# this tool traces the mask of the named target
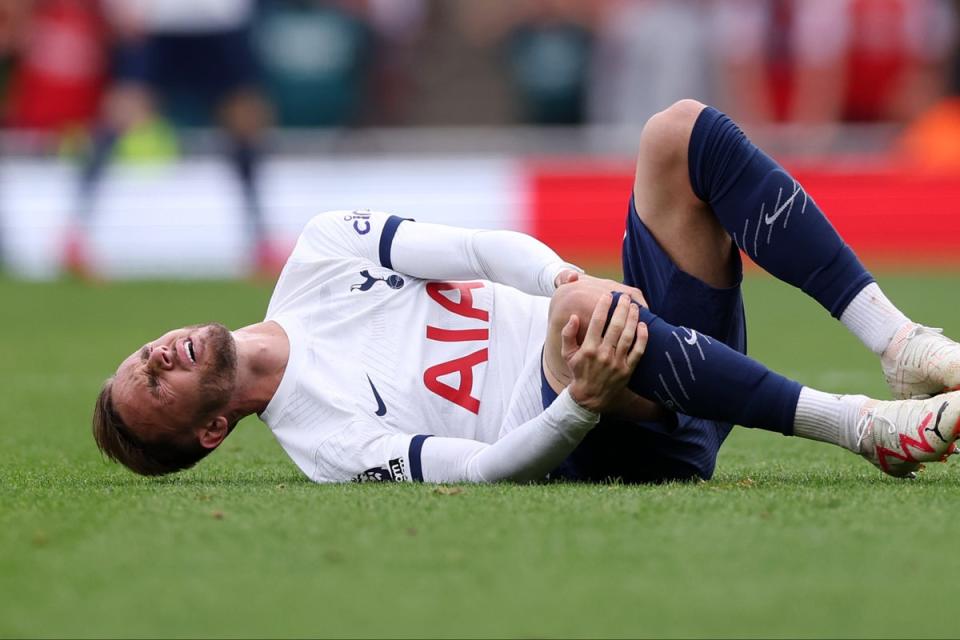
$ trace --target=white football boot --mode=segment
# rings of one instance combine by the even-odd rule
[[[944,461],[957,450],[955,441],[960,434],[960,391],[940,395],[927,399],[888,401],[869,400],[861,410],[857,425],[858,446],[862,456],[887,474],[898,477],[913,477],[924,462]]]
[[[899,399],[928,397],[942,392],[960,389],[960,344],[942,335],[942,330],[911,324],[900,329],[894,336],[881,358],[883,373],[894,397]]]

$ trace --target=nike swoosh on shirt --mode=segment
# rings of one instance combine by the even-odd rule
[[[367,374],[367,378],[374,396],[377,402],[378,407],[375,413],[375,415],[383,417],[387,413],[387,409],[383,401],[374,384]]]

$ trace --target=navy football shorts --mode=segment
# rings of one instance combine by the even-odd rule
[[[672,414],[664,423],[632,421],[604,417],[576,449],[549,477],[577,481],[601,481],[615,478],[628,483],[644,483],[697,478],[709,479],[713,474],[719,448],[731,430],[733,424],[692,417],[682,414]],[[742,269],[739,253],[735,253],[736,286],[725,289],[715,288],[679,269],[640,220],[631,196],[622,250],[623,282],[644,292],[650,310],[671,324],[688,327],[721,341],[741,353],[746,353],[746,325],[741,291]],[[541,370],[543,404],[546,409],[556,397]]]
[[[252,34],[248,28],[240,27],[232,30],[178,34],[152,34],[139,42],[118,46],[114,53],[114,75],[117,80],[147,85],[166,99],[188,98],[206,108],[213,108],[222,100],[235,92],[257,86],[259,79],[259,68],[252,42]]]

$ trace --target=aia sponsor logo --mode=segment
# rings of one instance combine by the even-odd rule
[[[489,312],[474,305],[473,291],[485,288],[483,282],[430,282],[426,287],[426,292],[431,299],[451,314],[475,321],[477,327],[467,329],[426,326],[426,340],[449,343],[461,343],[471,352],[453,359],[435,364],[424,371],[423,382],[428,390],[474,414],[479,414],[480,399],[474,395],[474,368],[482,365],[488,361],[489,323]],[[459,385],[455,387],[440,379],[451,374],[459,374]],[[456,296],[448,297],[445,292],[456,292]]]

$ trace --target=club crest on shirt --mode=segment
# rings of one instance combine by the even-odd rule
[[[392,274],[386,277],[378,277],[370,274],[368,270],[362,270],[358,274],[365,279],[364,282],[351,285],[350,291],[359,291],[364,292],[369,290],[378,282],[383,282],[391,289],[396,290],[402,288],[405,283],[403,278],[396,274]]]
[[[403,482],[407,480],[405,469],[405,464],[403,458],[396,458],[389,461],[387,467],[374,467],[354,476],[353,481],[358,483],[369,482]]]

